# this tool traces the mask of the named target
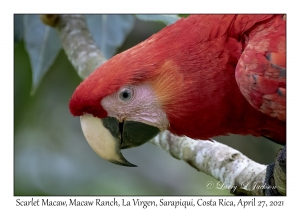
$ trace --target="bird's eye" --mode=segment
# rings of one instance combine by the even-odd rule
[[[126,88],[122,89],[119,93],[119,99],[122,101],[129,101],[133,96],[133,90],[130,88]]]

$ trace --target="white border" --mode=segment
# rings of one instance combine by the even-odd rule
[[[226,1],[192,1],[188,0],[182,1],[165,1],[157,0],[147,1],[135,0],[125,1],[109,0],[104,3],[101,1],[91,1],[85,0],[84,4],[78,4],[74,1],[62,1],[54,0],[45,2],[28,0],[29,1],[15,1],[7,2],[3,1],[0,6],[1,10],[1,67],[2,79],[0,84],[1,98],[1,111],[4,116],[1,121],[0,132],[1,130],[1,151],[0,155],[1,167],[1,185],[0,192],[1,198],[0,207],[16,208],[16,199],[20,198],[31,199],[31,197],[14,197],[13,193],[13,104],[13,13],[123,13],[178,13],[182,14],[199,13],[287,13],[287,17],[288,25],[287,29],[288,68],[291,69],[288,74],[288,108],[287,112],[288,126],[288,184],[287,188],[288,196],[276,198],[264,197],[259,197],[260,200],[285,200],[285,207],[294,207],[298,206],[298,195],[295,191],[299,189],[299,182],[296,178],[299,171],[298,162],[299,158],[295,154],[299,154],[298,149],[297,142],[300,142],[298,138],[299,122],[299,95],[299,81],[300,77],[299,72],[299,33],[300,21],[296,4],[293,4],[294,1],[285,2],[276,0]],[[57,200],[67,200],[70,198],[91,199],[95,199],[95,197],[39,197],[36,199],[46,198]],[[173,197],[174,200],[183,199],[188,200],[191,198],[196,199],[199,197]],[[242,197],[224,197],[236,202]],[[158,200],[163,197],[142,197],[152,199]],[[129,209],[143,209],[140,207],[133,207]],[[99,209],[99,207],[90,207],[90,209]],[[243,199],[251,200],[251,196]],[[217,200],[220,197],[211,197]],[[210,197],[204,197],[204,199],[209,199]],[[123,197],[117,197],[118,200]],[[111,198],[107,196],[103,198]],[[254,209],[250,207],[246,209]]]

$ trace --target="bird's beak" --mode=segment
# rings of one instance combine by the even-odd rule
[[[101,157],[113,163],[120,165],[133,167],[136,166],[127,161],[121,153],[121,149],[136,147],[141,145],[145,143],[157,135],[160,131],[158,128],[145,124],[139,122],[129,121],[120,122],[115,118],[109,117],[102,119],[93,116],[89,114],[85,114],[80,117],[81,125],[84,135],[86,139],[94,151]]]

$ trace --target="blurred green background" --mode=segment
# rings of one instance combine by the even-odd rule
[[[102,159],[94,153],[83,136],[80,125],[79,118],[71,115],[68,108],[68,102],[74,90],[81,81],[66,56],[62,49],[54,63],[44,77],[35,94],[31,97],[32,74],[29,59],[23,41],[14,44],[14,195],[21,195],[230,195],[229,190],[206,189],[206,182],[211,181],[218,183],[215,179],[197,171],[184,162],[173,158],[162,150],[148,143],[140,147],[123,151],[124,156],[132,163],[139,166],[135,168],[128,168],[112,164]],[[268,140],[261,138],[236,136],[216,137],[215,139],[235,148],[259,163],[268,164],[272,162],[280,146]],[[144,40],[164,27],[164,23],[136,20],[134,28],[127,38],[122,47],[118,48],[120,52]]]

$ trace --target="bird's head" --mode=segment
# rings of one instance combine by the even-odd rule
[[[85,137],[93,149],[98,155],[107,160],[114,163],[127,166],[134,166],[125,159],[120,151],[122,149],[134,147],[141,145],[153,138],[160,132],[168,129],[169,124],[168,115],[176,112],[176,107],[174,103],[181,97],[181,89],[183,86],[183,77],[178,66],[169,55],[171,55],[165,47],[158,50],[158,46],[155,40],[160,38],[155,36],[126,51],[113,57],[97,69],[78,86],[73,94],[69,104],[70,111],[75,116],[80,116],[81,125]]]
[[[174,24],[167,27],[143,42],[111,58],[97,69],[78,86],[71,99],[69,105],[71,113],[75,116],[80,116],[82,129],[87,140],[96,153],[103,158],[120,165],[132,166],[121,154],[120,149],[135,147],[144,143],[155,137],[158,133],[167,129],[178,135],[186,135],[199,130],[195,123],[194,128],[185,125],[187,120],[196,114],[193,107],[198,106],[197,98],[201,95],[198,90],[200,84],[194,78],[200,68],[207,68],[201,65],[202,50],[208,47],[199,45],[207,40],[205,33],[199,36],[199,29],[194,25],[198,22],[196,17],[191,17],[189,21],[181,19]],[[206,77],[204,72],[200,77]]]

